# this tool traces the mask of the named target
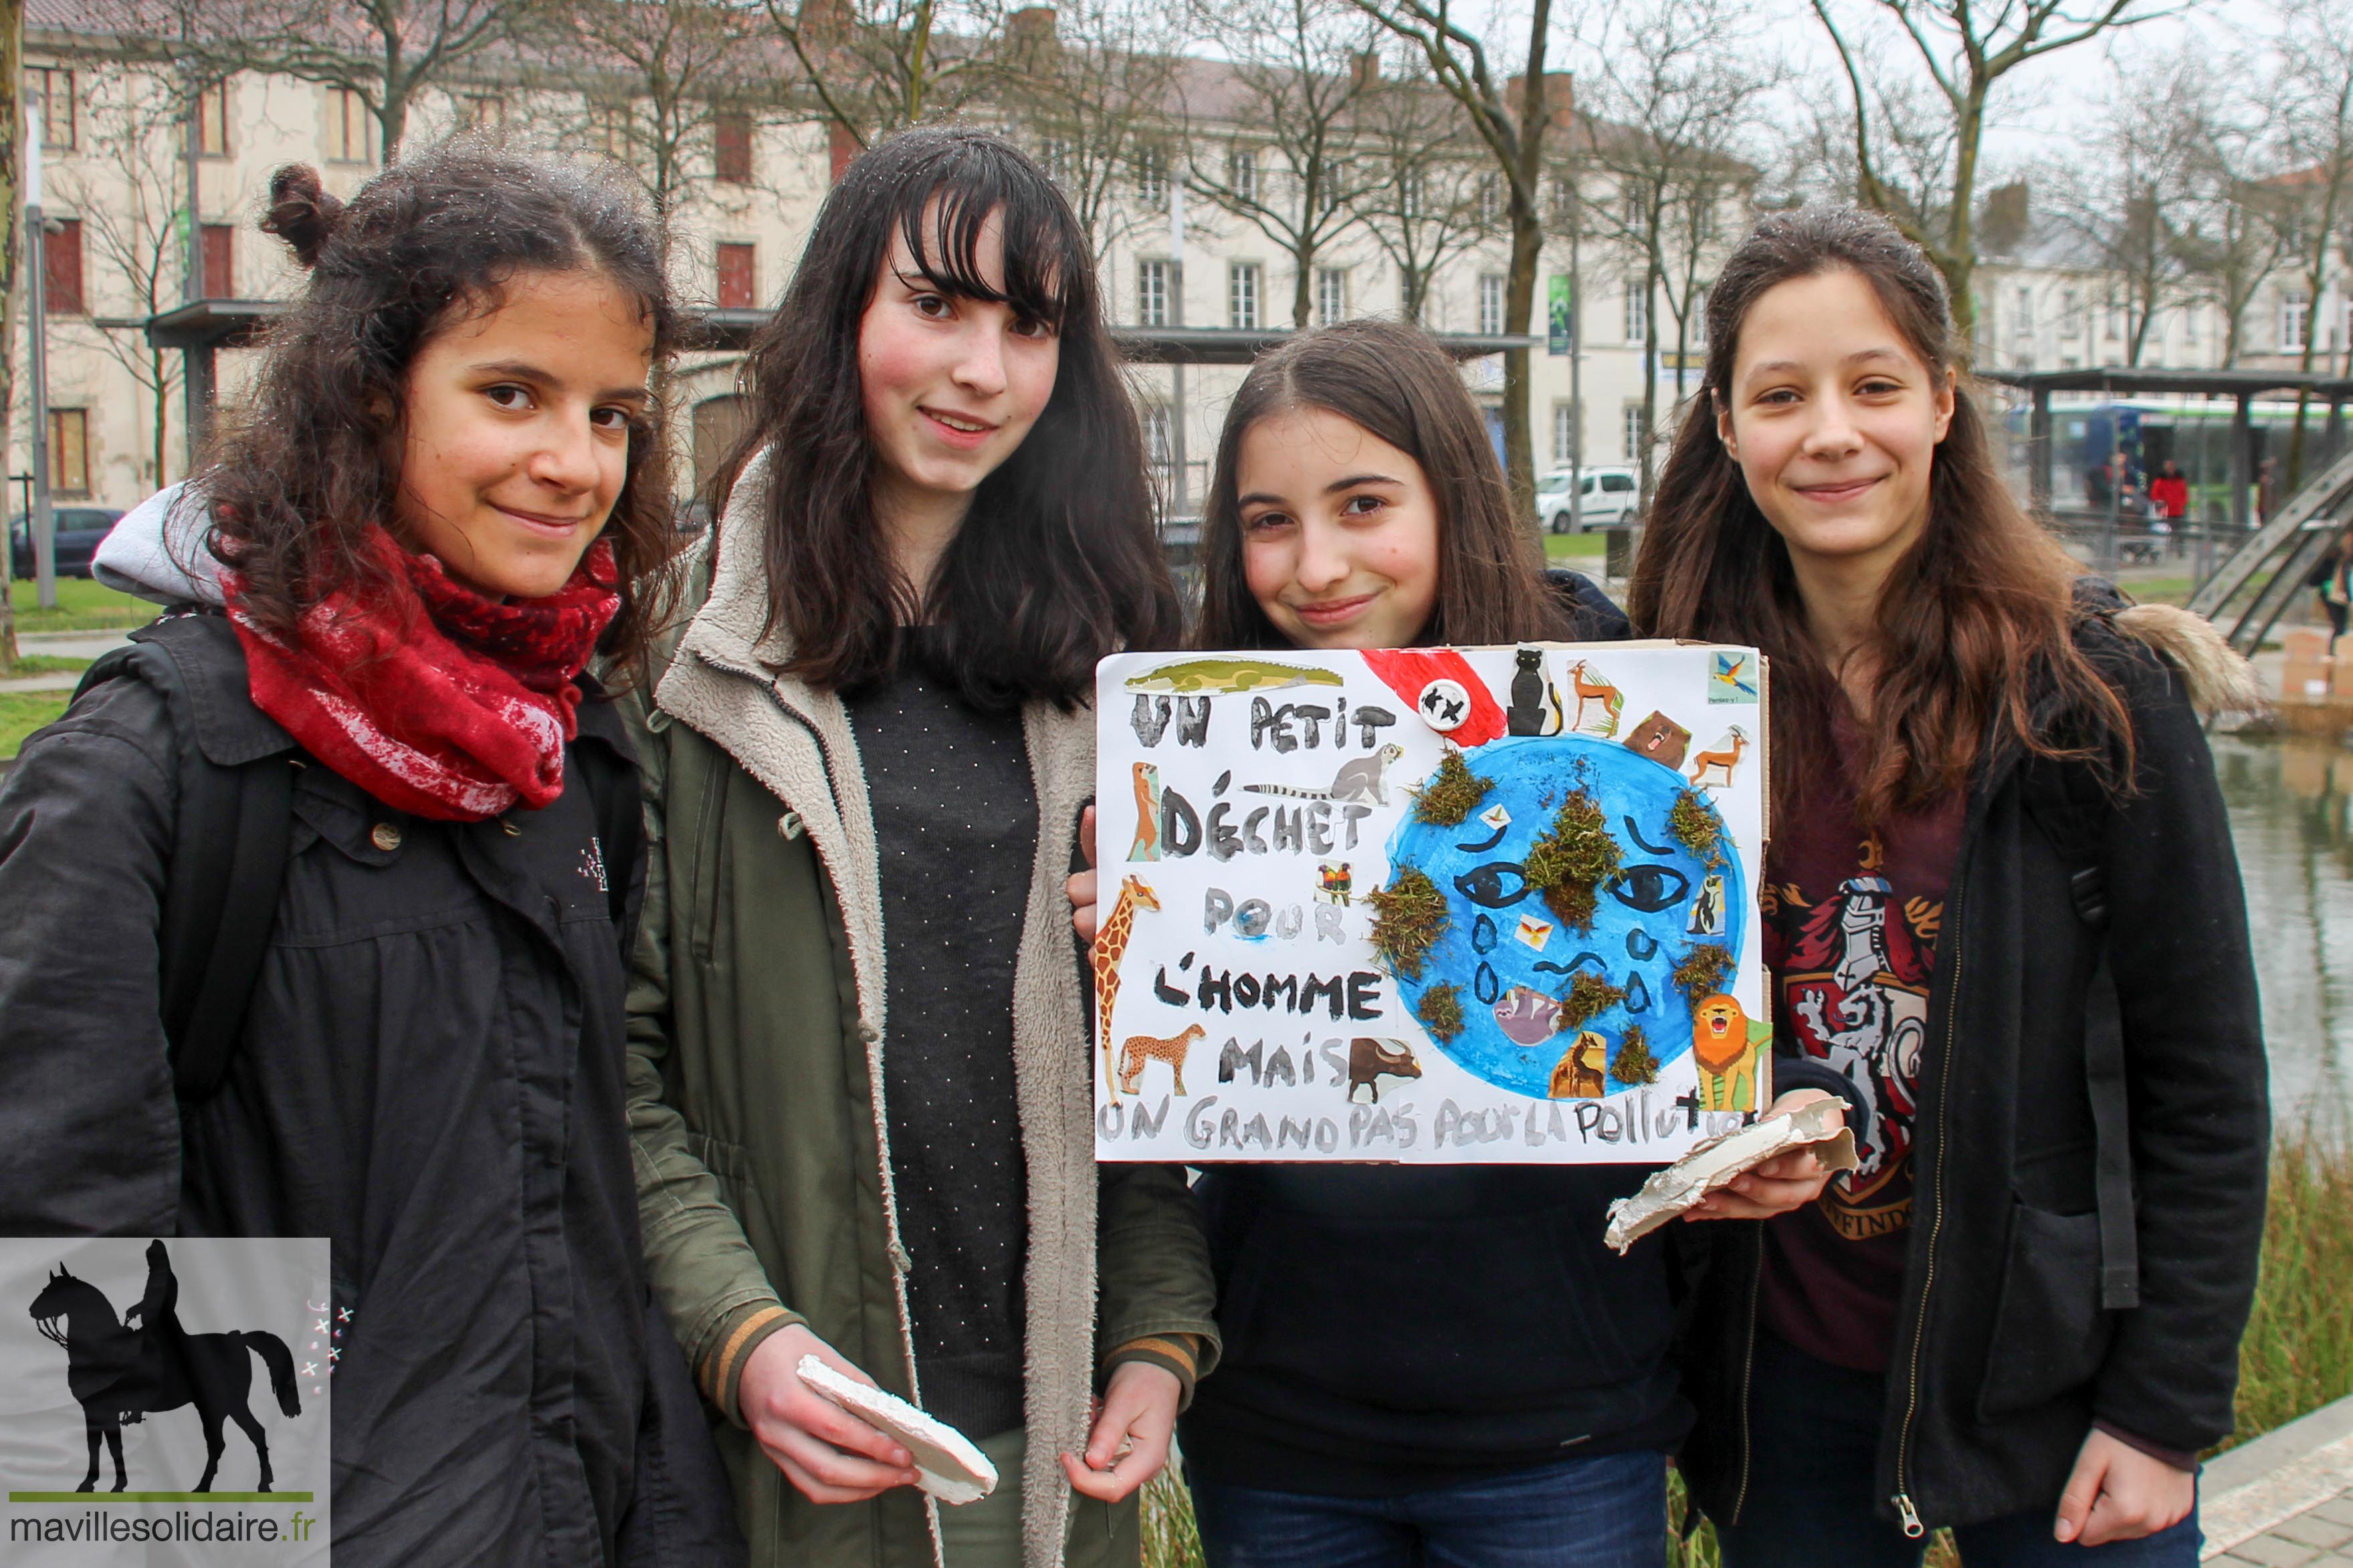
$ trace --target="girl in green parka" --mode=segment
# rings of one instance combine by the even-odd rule
[[[1092,773],[1092,664],[1119,647],[1174,646],[1179,624],[1155,540],[1136,420],[1110,349],[1085,237],[1045,174],[1005,141],[968,130],[921,129],[883,142],[850,164],[825,204],[794,281],[749,359],[750,424],[712,542],[692,563],[694,610],[665,644],[638,733],[653,849],[633,1012],[633,1106],[642,1225],[656,1287],[714,1411],[755,1563],[991,1565],[1136,1561],[1134,1490],[1163,1465],[1176,1414],[1215,1353],[1210,1277],[1198,1222],[1176,1170],[1094,1166],[1084,973],[1061,894]],[[794,1369],[809,1355],[919,1403],[978,1442],[1004,1478],[992,1498],[952,1510],[925,1500],[904,1448],[803,1385]]]

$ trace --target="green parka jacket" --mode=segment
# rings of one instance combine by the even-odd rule
[[[642,769],[650,858],[629,1007],[631,1120],[641,1226],[654,1286],[706,1397],[726,1419],[717,1428],[754,1566],[899,1568],[939,1562],[935,1518],[920,1492],[902,1488],[865,1504],[818,1506],[802,1498],[756,1446],[741,1421],[737,1385],[750,1352],[771,1333],[800,1321],[898,1395],[918,1398],[883,1103],[885,954],[877,846],[855,737],[839,700],[781,673],[787,645],[768,634],[760,536],[765,459],[748,468],[693,574],[701,607],[659,647],[651,689],[628,704]],[[1092,713],[1039,703],[1023,715],[1041,827],[1014,984],[1014,1055],[1029,1184],[1023,1558],[1031,1568],[1060,1563],[1071,1496],[1056,1455],[1082,1450],[1098,1377],[1112,1352],[1166,1335],[1195,1335],[1203,1373],[1216,1357],[1212,1279],[1198,1212],[1176,1168],[1095,1165],[1092,1150],[1092,1071],[1082,963],[1063,889],[1093,764]]]

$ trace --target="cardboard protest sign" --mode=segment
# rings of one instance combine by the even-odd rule
[[[1765,816],[1765,660],[1750,648],[1625,643],[1399,650],[1113,656],[1098,671],[1100,936],[1094,952],[1096,1148],[1103,1160],[1663,1163],[1769,1101],[1769,1028],[1757,908]]]

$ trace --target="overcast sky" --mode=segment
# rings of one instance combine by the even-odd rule
[[[2197,40],[2222,54],[2274,32],[2277,19],[2264,0],[2139,0],[2133,11],[2150,19],[2036,60],[2004,79],[2011,87],[1987,137],[1985,151],[1998,167],[2062,150],[2072,128],[2084,124],[2129,70],[2131,61],[2153,54],[2172,54],[2187,41]],[[1804,77],[1844,89],[1838,58],[1808,0],[1754,0],[1761,42]],[[1852,45],[1882,10],[1873,0],[1838,0],[1836,12]],[[1501,0],[1492,39],[1509,28],[1524,40],[1530,9],[1524,0]],[[1910,45],[1893,37],[1883,58],[1910,59]],[[1592,0],[1593,5],[1639,8],[1651,0]],[[1577,59],[1576,46],[1567,45],[1572,68],[1589,68],[1590,59]],[[2090,12],[2097,0],[2070,0],[2070,10]],[[1553,0],[1556,16],[1578,0]],[[1556,55],[1567,41],[1556,31]]]

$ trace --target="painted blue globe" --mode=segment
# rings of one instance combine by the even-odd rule
[[[1678,773],[1615,742],[1572,734],[1499,741],[1468,754],[1472,771],[1496,785],[1464,823],[1449,828],[1422,823],[1409,814],[1388,846],[1393,872],[1413,866],[1429,875],[1447,899],[1451,919],[1417,979],[1398,981],[1408,1010],[1416,1010],[1431,985],[1449,980],[1459,985],[1465,1028],[1440,1047],[1462,1068],[1502,1089],[1540,1098],[1551,1094],[1555,1072],[1579,1032],[1559,1024],[1560,1001],[1577,973],[1592,973],[1628,993],[1624,1001],[1586,1020],[1579,1027],[1603,1036],[1613,1071],[1628,1030],[1640,1025],[1653,1059],[1663,1065],[1688,1052],[1692,1043],[1693,1006],[1671,978],[1675,964],[1696,945],[1719,943],[1738,960],[1746,936],[1747,900],[1737,858],[1726,847],[1723,865],[1711,867],[1679,842],[1669,829],[1669,813],[1688,785]],[[1599,891],[1590,931],[1579,931],[1562,921],[1527,881],[1522,866],[1535,838],[1548,830],[1566,795],[1581,783],[1603,807],[1622,866]]]

